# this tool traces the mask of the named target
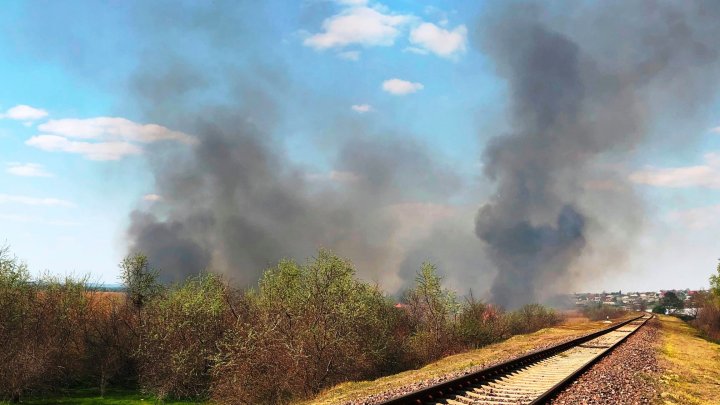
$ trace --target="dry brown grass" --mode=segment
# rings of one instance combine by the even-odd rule
[[[662,345],[660,356],[665,368],[661,382],[663,404],[720,404],[720,345],[711,342],[702,338],[697,330],[679,319],[668,316],[660,316],[662,328]]]
[[[348,382],[337,385],[324,391],[314,399],[298,402],[297,405],[308,405],[312,404],[323,405],[339,404],[411,384],[416,381],[427,380],[476,366],[480,366],[515,357],[538,348],[548,346],[573,336],[582,335],[594,330],[607,327],[607,324],[599,321],[591,322],[584,320],[579,316],[572,316],[560,325],[525,335],[517,335],[505,341],[467,352],[447,357],[416,370],[412,370],[370,381]],[[631,316],[638,316],[634,312]]]
[[[90,305],[95,309],[101,309],[108,310],[115,305],[123,304],[126,299],[126,295],[124,292],[104,291],[92,291],[86,293],[90,301]]]

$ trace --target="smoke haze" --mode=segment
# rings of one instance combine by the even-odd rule
[[[506,83],[508,131],[491,138],[484,147],[482,175],[496,187],[488,199],[460,206],[447,203],[460,193],[480,195],[436,153],[407,135],[358,123],[339,112],[336,99],[328,100],[289,77],[283,68],[290,62],[274,49],[281,40],[254,35],[264,17],[249,18],[248,3],[211,3],[189,11],[173,5],[173,18],[159,18],[169,7],[144,12],[139,24],[152,24],[153,34],[142,35],[149,45],[140,68],[133,74],[131,99],[147,118],[197,136],[198,144],[188,149],[156,149],[147,156],[162,203],[133,211],[128,229],[129,251],[145,251],[169,282],[205,269],[221,272],[242,284],[254,284],[263,269],[284,257],[306,258],[323,245],[354,261],[361,275],[395,292],[409,283],[423,259],[436,262],[453,288],[489,293],[492,301],[508,308],[538,301],[606,272],[626,268],[627,253],[642,226],[643,207],[621,167],[659,122],[699,111],[706,106],[718,81],[718,6],[710,2],[631,2],[573,3],[497,2],[484,9],[470,41],[491,62],[499,78]],[[280,99],[299,107],[324,109],[331,140],[315,138],[331,169],[321,174],[291,160],[282,134],[293,112]],[[318,10],[326,14],[327,3],[308,4],[296,24],[318,24]],[[185,41],[204,44],[202,55],[184,55],[177,34]]]
[[[147,39],[154,47],[133,79],[133,99],[149,119],[163,122],[195,135],[199,143],[190,149],[157,149],[147,155],[154,175],[156,193],[162,196],[162,203],[132,212],[128,230],[129,250],[145,252],[167,282],[206,270],[224,273],[232,280],[245,285],[255,283],[263,270],[283,257],[302,260],[313,255],[319,247],[326,247],[353,260],[363,277],[381,282],[392,291],[404,283],[397,270],[414,238],[402,230],[412,226],[406,218],[415,216],[414,221],[428,227],[446,215],[433,204],[452,195],[462,186],[458,175],[429,155],[426,147],[400,134],[371,130],[342,116],[336,109],[328,108],[328,122],[341,129],[331,140],[337,146],[329,157],[332,169],[326,173],[315,173],[289,159],[283,138],[277,135],[282,121],[288,118],[277,102],[278,98],[294,99],[305,108],[327,107],[299,84],[291,82],[283,71],[284,61],[279,56],[259,51],[266,46],[262,38],[251,34],[254,22],[248,20],[247,4],[206,4],[199,15],[196,10],[174,11],[179,15],[163,33],[183,29],[185,41],[200,41],[214,69],[200,69],[190,55],[177,54],[178,44],[168,47],[164,36]],[[223,88],[224,98],[206,100],[205,93]],[[151,16],[146,15],[142,18],[157,23]],[[233,57],[242,59],[240,66]],[[319,140],[317,148],[325,148]]]
[[[490,139],[484,153],[484,173],[497,187],[489,202],[479,210],[476,220],[476,232],[498,272],[491,289],[493,301],[509,308],[532,302],[566,286],[582,272],[594,274],[611,271],[612,261],[625,256],[631,245],[619,242],[636,233],[642,216],[642,207],[625,180],[602,168],[602,160],[623,161],[648,132],[650,119],[677,111],[690,113],[710,100],[712,93],[703,87],[710,81],[714,87],[718,77],[718,6],[709,2],[648,2],[551,3],[505,2],[487,14],[476,37],[482,49],[492,60],[499,75],[507,80],[510,100],[510,132]]]

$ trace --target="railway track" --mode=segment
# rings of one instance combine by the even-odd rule
[[[382,405],[417,405],[436,404],[463,405],[490,404],[495,405],[518,404],[539,404],[546,403],[565,386],[645,324],[653,316],[648,313],[601,330],[546,349],[540,350],[488,368],[383,402]]]

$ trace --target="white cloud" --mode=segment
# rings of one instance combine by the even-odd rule
[[[359,2],[351,2],[356,5],[345,9],[338,14],[323,21],[323,32],[312,35],[304,40],[304,45],[320,50],[332,48],[340,48],[353,44],[358,44],[368,46],[389,46],[394,44],[395,40],[400,33],[400,28],[411,20],[411,15],[401,15],[385,14],[382,9],[366,7]],[[350,2],[343,2],[349,6]]]
[[[694,229],[704,229],[712,227],[717,227],[720,216],[720,205],[715,205],[713,206],[701,207],[684,210],[674,211],[669,214],[669,219],[675,222],[679,222],[686,227]]]
[[[45,117],[49,114],[45,110],[36,108],[26,105],[18,105],[7,110],[4,114],[0,114],[0,118],[13,119],[13,120],[30,121],[37,120]]]
[[[72,207],[75,205],[68,201],[60,199],[52,198],[41,198],[17,195],[0,194],[0,204],[7,203],[13,203],[25,205],[38,206],[49,206]]]
[[[6,164],[7,167],[6,172],[17,176],[34,177],[53,177],[53,175],[44,169],[43,165],[34,163],[21,163],[11,162]]]
[[[128,155],[137,155],[142,153],[142,149],[138,146],[134,144],[126,142],[101,142],[93,143],[89,142],[71,141],[61,136],[53,135],[41,135],[34,136],[25,142],[26,144],[46,151],[57,152],[63,152],[80,154],[88,159],[101,161],[112,160],[118,160]]]
[[[701,165],[671,168],[655,168],[651,167],[635,172],[630,175],[630,180],[635,183],[655,186],[672,188],[699,187],[715,189],[720,189],[720,154],[716,153],[709,153],[704,156],[705,165]]]
[[[416,27],[411,31],[409,40],[416,46],[434,53],[439,56],[449,58],[461,53],[465,52],[467,41],[467,29],[464,25],[460,25],[451,31],[441,28],[434,24],[425,22]]]
[[[156,202],[162,200],[162,196],[161,196],[157,194],[147,194],[142,197],[144,201]]]
[[[720,126],[713,128],[710,129],[710,132],[719,133],[720,133]]]
[[[407,81],[395,78],[387,80],[382,83],[382,89],[392,94],[397,95],[403,95],[407,94],[414,93],[424,88],[423,84],[420,83]]]
[[[353,111],[363,114],[361,113],[366,113],[372,111],[373,111],[373,107],[371,105],[367,104],[361,104],[357,105],[352,105],[351,108]]]
[[[163,126],[155,124],[142,124],[118,117],[97,117],[86,119],[65,119],[51,120],[38,126],[42,133],[27,140],[25,144],[47,151],[55,151],[80,154],[91,160],[118,160],[126,156],[141,154],[143,150],[137,143],[149,143],[161,141],[175,141],[187,144],[197,144],[197,139],[183,132],[171,130]]]
[[[116,117],[97,117],[86,119],[66,119],[52,120],[38,126],[39,130],[47,134],[57,135],[69,138],[106,140],[121,140],[145,143],[167,140],[173,140],[188,144],[197,143],[195,138],[182,132],[171,130],[163,126],[155,124],[139,124],[124,118]]]
[[[353,61],[358,61],[360,58],[360,52],[358,51],[343,51],[345,52],[340,52],[336,55],[342,59]]]
[[[307,175],[308,180],[315,181],[330,181],[342,183],[354,182],[359,180],[360,176],[355,173],[346,171],[337,171],[333,170],[327,173],[316,173]]]

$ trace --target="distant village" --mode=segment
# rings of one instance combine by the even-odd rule
[[[682,301],[686,310],[696,308],[699,304],[695,298],[705,291],[699,290],[667,290],[640,292],[628,292],[624,293],[621,291],[613,292],[591,293],[574,293],[573,296],[575,306],[580,308],[595,305],[607,305],[616,307],[620,309],[642,311],[651,311],[667,293],[672,292]]]

